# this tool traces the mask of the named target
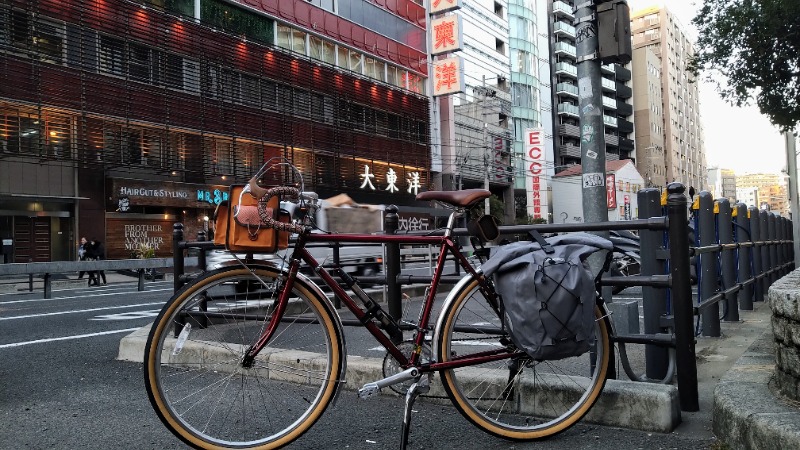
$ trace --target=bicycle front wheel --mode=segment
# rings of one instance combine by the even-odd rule
[[[195,448],[243,448],[272,449],[288,444],[310,428],[333,398],[343,361],[341,327],[327,299],[320,298],[319,292],[300,280],[295,282],[287,308],[276,332],[252,364],[242,364],[245,352],[261,335],[268,325],[285,277],[272,267],[249,268],[229,267],[212,272],[180,290],[165,306],[152,326],[145,350],[144,378],[150,402],[162,421],[176,436]]]
[[[595,338],[592,350],[581,356],[554,361],[535,361],[526,357],[487,362],[440,372],[443,384],[452,402],[465,418],[486,432],[504,438],[516,440],[531,440],[549,437],[561,432],[573,425],[586,414],[597,399],[604,386],[609,364],[610,346],[609,331],[605,320],[596,307]],[[501,320],[481,292],[477,280],[472,280],[455,293],[454,300],[443,310],[438,335],[438,360],[444,362],[486,351],[510,346],[510,337],[501,331]]]

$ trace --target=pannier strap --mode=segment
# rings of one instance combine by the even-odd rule
[[[427,191],[419,193],[416,197],[416,200],[432,200],[439,201],[460,207],[468,207],[479,201],[487,198],[491,196],[490,191],[483,189],[464,189],[466,190],[454,191]]]
[[[534,240],[540,245],[543,251],[547,254],[553,254],[555,251],[552,245],[547,241],[543,237],[539,232],[539,231],[534,229],[529,231],[529,233]]]

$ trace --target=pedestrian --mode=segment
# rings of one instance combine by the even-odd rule
[[[88,255],[94,260],[103,260],[105,251],[104,247],[101,241],[94,239],[90,242]],[[89,285],[99,286],[101,278],[103,285],[107,284],[106,274],[103,270],[90,272]]]
[[[81,237],[78,249],[78,255],[79,261],[85,261],[87,253],[88,247],[88,242],[85,237]],[[82,279],[86,271],[79,271],[79,279]]]

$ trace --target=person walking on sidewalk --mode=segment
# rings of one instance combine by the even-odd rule
[[[88,248],[89,246],[86,237],[80,237],[80,243],[78,249],[78,253],[79,261],[85,261],[87,256]],[[86,271],[79,271],[78,279],[82,279]]]
[[[105,251],[104,247],[101,241],[94,239],[90,242],[88,256],[94,260],[103,260]],[[89,279],[89,285],[100,286],[100,279],[102,279],[102,285],[108,284],[104,270],[100,270],[98,271],[90,272]]]

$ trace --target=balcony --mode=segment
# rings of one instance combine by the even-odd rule
[[[604,73],[609,74],[613,74],[615,73],[614,66],[613,64],[602,64],[601,67],[601,71]]]
[[[611,146],[618,147],[619,145],[619,137],[614,135],[605,134],[604,137],[606,146]]]
[[[556,74],[566,75],[570,75],[571,77],[576,78],[577,76],[577,67],[571,63],[563,62],[558,62],[556,65]]]
[[[568,18],[570,21],[574,19],[573,7],[562,1],[558,0],[553,2],[553,13],[556,17],[563,18]]]
[[[615,83],[615,81],[604,78],[602,80],[602,86],[603,90],[614,92],[616,91],[617,83]]]
[[[558,157],[561,158],[568,157],[581,159],[581,152],[580,147],[572,144],[562,144],[558,146],[559,153]]]
[[[603,120],[606,125],[610,127],[616,128],[618,125],[618,119],[610,116],[604,115]]]
[[[617,100],[616,105],[618,114],[621,116],[629,116],[633,115],[633,106],[621,100]]]
[[[617,97],[625,99],[633,97],[632,96],[632,89],[629,87],[621,83],[617,82],[616,87]]]
[[[624,119],[619,119],[618,122],[619,133],[624,134],[628,134],[633,132],[634,130],[633,124],[629,121]]]
[[[579,107],[575,105],[567,103],[559,103],[558,106],[558,111],[557,109],[558,114],[563,114],[575,117],[579,117]]]
[[[574,39],[575,37],[575,29],[572,25],[565,22],[559,21],[554,22],[554,35],[561,37],[565,36]]]
[[[626,152],[630,152],[634,150],[634,141],[631,139],[624,137],[620,137],[619,140],[619,146],[620,150]]]
[[[569,83],[558,83],[556,87],[556,95],[562,95],[571,96],[578,99],[578,90],[577,86]]]
[[[572,58],[576,58],[576,46],[572,45],[565,41],[556,42],[554,49],[555,54],[561,56],[568,56]]]
[[[563,136],[569,136],[577,138],[580,138],[580,129],[577,125],[565,124],[560,124],[558,130],[559,134]]]
[[[619,65],[616,65],[615,69],[616,77],[617,81],[623,81],[621,82],[630,81],[631,79],[631,71],[624,67]]]
[[[603,95],[602,99],[603,106],[609,109],[616,110],[617,106],[617,100]]]

